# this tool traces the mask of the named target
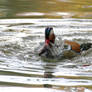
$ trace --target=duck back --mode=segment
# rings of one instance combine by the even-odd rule
[[[80,44],[77,43],[72,41],[65,40],[65,42],[64,40],[65,44],[70,45],[72,50],[79,53],[80,51]]]

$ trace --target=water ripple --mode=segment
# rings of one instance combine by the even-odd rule
[[[90,19],[59,19],[12,19],[1,19],[0,22],[0,31],[1,29],[0,36],[0,85],[3,86],[7,86],[35,87],[43,87],[59,89],[59,88],[63,87],[66,88],[62,90],[68,89],[68,87],[79,87],[79,86],[86,88],[90,89],[92,86],[92,74],[91,76],[92,70],[92,62],[91,60],[92,52],[91,48],[88,52],[86,52],[81,56],[79,56],[69,60],[68,59],[62,60],[56,61],[58,60],[45,60],[37,55],[37,51],[35,50],[43,41],[44,43],[44,29],[48,26],[52,26],[54,29],[56,36],[61,36],[63,40],[64,39],[68,39],[76,41],[81,44],[81,43],[88,42],[92,42],[92,36],[91,38],[92,28],[92,20]],[[70,88],[69,90],[73,90],[74,89]]]

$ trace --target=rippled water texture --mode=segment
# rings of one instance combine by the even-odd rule
[[[89,19],[87,18],[92,18],[92,0],[83,0],[85,1],[81,0],[0,0],[0,18],[82,18],[82,19],[84,18]]]
[[[43,42],[44,42],[44,29],[48,26],[50,26],[54,28],[54,33],[55,31],[56,36],[60,36],[64,41],[64,39],[73,40],[79,43],[79,44],[87,42],[91,42],[92,44],[92,0],[0,0],[0,92],[32,92],[92,92],[92,49],[89,50],[83,53],[77,57],[70,59],[58,60],[50,59],[50,60],[39,57],[36,50],[40,48],[37,47]]]
[[[73,40],[81,44],[81,43],[88,42],[92,42],[92,20],[90,19],[1,19],[0,22],[0,88],[1,92],[13,92],[21,90],[23,92],[27,91],[28,92],[32,91],[33,92],[41,91],[46,92],[91,92],[92,90],[92,51],[91,49],[85,54],[82,55],[69,60],[70,59],[61,60],[57,61],[51,60],[44,60],[40,57],[34,51],[40,43],[44,41],[44,29],[48,26],[53,26],[56,36],[61,36],[63,40],[64,39]]]

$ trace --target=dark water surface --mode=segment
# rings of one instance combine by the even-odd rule
[[[0,0],[0,18],[84,18],[89,19],[87,18],[92,18],[92,0],[83,0],[85,1],[81,0]]]
[[[61,36],[63,40],[64,39],[73,40],[79,43],[79,44],[87,42],[92,42],[92,1],[90,0],[38,0],[0,0],[0,92],[15,92],[19,91],[24,92],[73,92],[92,92],[92,49],[91,49],[79,56],[71,59],[59,60],[60,61],[54,60],[48,60],[46,61],[37,55],[36,49],[40,43],[44,41],[44,29],[48,26],[52,26],[56,35],[57,36]]]

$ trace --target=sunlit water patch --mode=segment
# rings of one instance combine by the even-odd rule
[[[79,43],[80,44],[86,42],[92,42],[92,20],[90,19],[42,19],[3,19],[1,20],[0,21],[0,85],[3,86],[8,86],[13,87],[11,86],[26,87],[38,87],[43,89],[46,90],[45,88],[47,88],[53,92],[53,88],[54,89],[58,92],[62,89],[62,92],[66,92],[68,89],[71,92],[74,90],[77,90],[76,92],[80,89],[89,92],[91,92],[92,88],[92,50],[90,49],[89,51],[85,52],[77,57],[71,59],[59,60],[60,61],[54,60],[46,60],[46,61],[41,58],[35,50],[40,43],[45,41],[44,40],[44,31],[47,26],[50,26],[54,28],[55,35],[61,37],[62,39],[73,40]]]
[[[10,1],[4,0],[0,0],[0,18],[61,18],[59,19],[64,18],[81,18],[92,19],[92,1],[90,0],[84,0],[86,1],[79,0],[75,1],[77,0],[45,0],[47,1],[39,0],[14,0]]]

